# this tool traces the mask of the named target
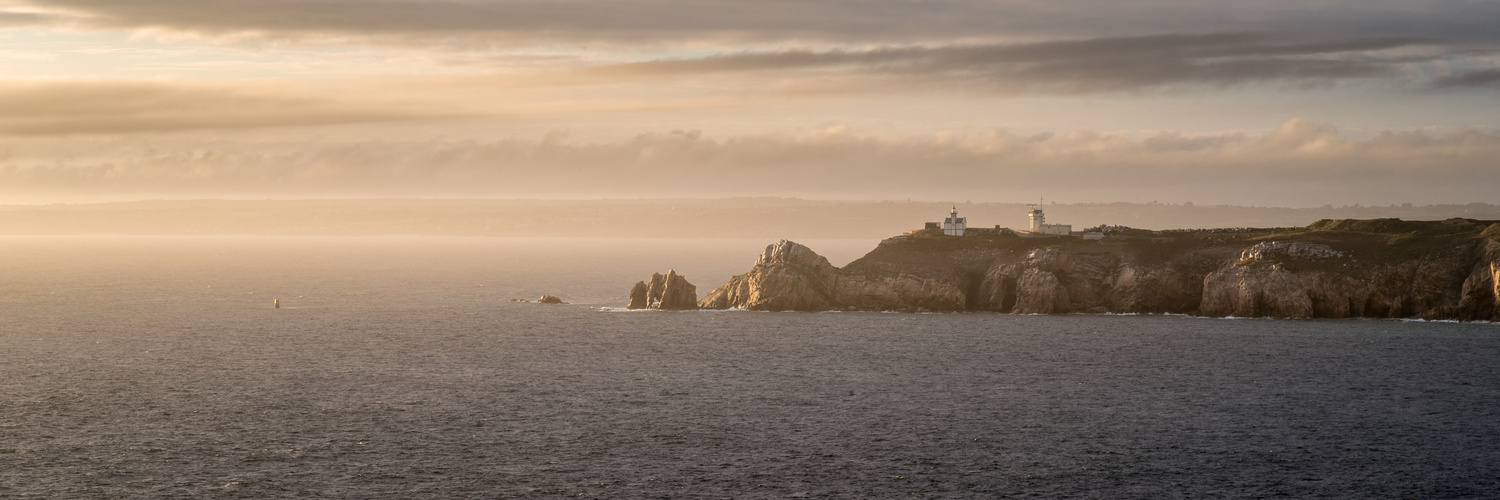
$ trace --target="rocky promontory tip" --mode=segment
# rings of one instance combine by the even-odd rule
[[[1301,228],[1147,231],[1124,228],[1102,237],[1019,237],[1001,232],[957,236],[934,230],[919,230],[883,241],[872,252],[840,269],[809,248],[786,239],[766,247],[749,272],[734,277],[696,304],[699,308],[783,311],[861,310],[866,311],[984,311],[1021,314],[1106,313],[1174,313],[1213,316],[1303,318],[1370,317],[1500,321],[1500,222],[1474,220],[1414,221],[1380,220],[1326,220]]]
[[[754,268],[748,273],[734,277],[725,285],[711,292],[698,304],[698,308],[711,309],[736,308],[777,311],[786,310],[809,311],[826,310],[835,307],[834,295],[838,280],[838,269],[830,264],[827,259],[803,245],[787,240],[782,240],[767,247],[758,258]]]
[[[697,298],[696,287],[687,281],[683,276],[679,275],[672,269],[667,274],[653,273],[649,281],[638,282],[631,290],[628,309],[692,310],[697,308]]]

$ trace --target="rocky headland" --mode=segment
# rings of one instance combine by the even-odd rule
[[[1322,220],[1303,228],[1163,231],[1126,230],[1097,241],[1068,237],[1023,238],[1009,232],[957,237],[926,230],[886,239],[865,256],[840,269],[806,246],[784,240],[767,247],[750,270],[709,293],[696,307],[704,309],[898,311],[981,311],[1021,314],[1104,313],[1173,313],[1212,316],[1305,318],[1407,318],[1500,321],[1500,222],[1468,219],[1416,221],[1376,220]]]

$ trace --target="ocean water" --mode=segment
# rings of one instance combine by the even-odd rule
[[[417,498],[600,497],[873,498],[1002,497],[1159,498],[1186,497],[1493,498],[1500,494],[1500,325],[1377,321],[1286,321],[1147,316],[619,311],[633,282],[673,266],[706,292],[749,266],[767,241],[561,239],[0,237],[0,498]],[[808,244],[841,266],[874,246],[874,241],[813,241]],[[568,306],[508,302],[544,293],[562,295]]]

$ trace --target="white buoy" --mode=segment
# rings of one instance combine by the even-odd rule
[[[280,298],[274,298],[273,301],[273,308],[278,309],[280,308],[279,299]]]

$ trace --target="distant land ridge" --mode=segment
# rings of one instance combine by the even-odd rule
[[[169,200],[61,205],[0,205],[0,235],[149,235],[400,236],[677,238],[868,239],[873,241],[917,227],[956,206],[971,221],[984,221],[988,224],[1024,224],[1028,205],[1020,203],[958,203],[925,201],[813,200],[762,197],[711,199],[569,200],[378,199],[372,200]],[[1500,205],[1479,203],[1414,206],[1403,205],[1290,208],[1154,203],[1084,203],[1062,204],[1048,202],[1048,217],[1081,228],[1104,224],[1121,224],[1139,228],[1281,227],[1300,226],[1319,219],[1400,218],[1410,220],[1440,220],[1449,218],[1500,219]]]
[[[1022,238],[1008,232],[976,237],[944,236],[941,231],[919,230],[885,240],[865,256],[839,269],[807,247],[785,239],[766,248],[750,271],[734,277],[697,303],[703,309],[944,312],[977,311],[1022,314],[1102,313],[1174,313],[1208,316],[1303,318],[1419,318],[1433,320],[1500,321],[1500,221],[1455,218],[1442,221],[1324,219],[1302,228],[1154,231],[1128,230],[1097,241],[1068,237]]]

